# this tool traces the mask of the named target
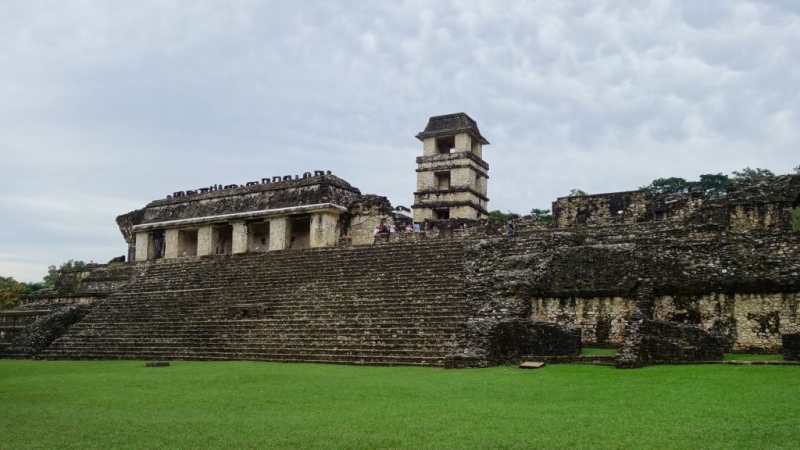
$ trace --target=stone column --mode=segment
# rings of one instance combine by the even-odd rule
[[[312,215],[312,221],[311,225],[309,246],[312,248],[323,247],[330,247],[335,245],[338,237],[338,227],[337,229],[339,215],[334,213],[320,212]]]
[[[232,253],[234,254],[247,252],[248,248],[248,238],[247,227],[244,221],[237,221],[231,223],[233,228],[232,233]]]
[[[467,133],[460,133],[455,135],[455,151],[460,152],[470,152],[472,148],[471,136]]]
[[[200,256],[210,255],[214,253],[215,246],[213,228],[210,224],[206,226],[203,226],[198,229],[198,244],[197,255]]]
[[[269,251],[286,249],[287,245],[287,237],[289,224],[286,217],[281,217],[270,220],[270,232]]]
[[[166,229],[165,232],[165,252],[164,256],[166,259],[178,257],[179,237],[179,233],[178,229]]]
[[[138,232],[135,237],[136,255],[136,261],[145,261],[154,259],[154,253],[153,242],[151,236],[148,232]]]

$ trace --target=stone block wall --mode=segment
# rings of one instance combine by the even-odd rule
[[[789,334],[783,334],[782,340],[783,356],[786,361],[800,361],[800,333],[791,333]]]
[[[616,347],[622,344],[624,337],[625,327],[632,311],[634,302],[633,298],[616,296],[617,297],[600,297],[532,298],[532,318],[537,321],[557,323],[579,328],[582,332],[582,338],[583,346],[592,347]]]
[[[727,189],[725,197],[715,199],[705,199],[699,190],[688,193],[654,194],[642,191],[631,191],[582,196],[558,198],[553,204],[554,225],[559,228],[611,226],[658,221],[689,225],[703,225],[738,231],[773,228],[792,231],[792,216],[796,208],[800,207],[800,175],[783,175],[755,181],[743,181],[735,183]]]
[[[721,339],[727,351],[738,352],[757,352],[776,353],[781,350],[781,334],[800,332],[800,319],[797,314],[800,303],[800,293],[748,293],[726,294],[718,293],[695,296],[687,295],[679,296],[662,296],[656,300],[655,318],[693,325],[708,331]]]
[[[651,198],[650,194],[639,191],[629,191],[616,193],[569,197],[562,197],[553,202],[552,208],[555,227],[563,228],[585,226],[603,226],[617,224],[629,224],[646,221],[652,216],[652,209],[649,204]]]
[[[522,319],[513,319],[499,322],[490,330],[489,337],[488,361],[491,365],[520,364],[524,359],[547,356],[578,356],[581,351],[581,330],[554,323],[545,323]]]

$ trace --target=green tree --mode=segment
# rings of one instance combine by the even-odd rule
[[[795,167],[794,170],[796,174],[800,174],[800,165],[799,165]]]
[[[704,174],[700,175],[699,185],[703,192],[704,197],[710,199],[724,197],[726,194],[727,187],[731,184],[731,180],[728,176],[721,173],[715,174]]]
[[[547,223],[552,222],[553,218],[550,209],[545,209],[533,208],[530,212],[531,216],[533,216],[538,222]]]
[[[80,260],[76,261],[71,259],[70,260],[60,265],[58,269],[54,265],[48,266],[48,273],[43,279],[43,288],[48,288],[54,286],[58,271],[66,269],[80,268],[86,266],[85,262]]]
[[[653,194],[683,193],[688,192],[694,183],[688,181],[683,178],[677,177],[672,177],[668,178],[659,178],[655,180],[648,185],[640,187],[640,190],[649,192]]]
[[[507,213],[503,213],[499,210],[494,210],[489,212],[489,217],[488,215],[489,220],[496,221],[507,221],[512,219],[516,219],[520,217],[520,215],[510,211]]]
[[[762,180],[766,178],[776,176],[773,172],[768,169],[759,168],[751,169],[750,167],[746,167],[740,171],[732,171],[732,179],[738,181],[755,181]]]
[[[573,197],[584,196],[588,195],[587,192],[584,191],[580,189],[571,189],[569,194],[568,197]]]
[[[25,284],[18,282],[11,277],[0,277],[0,310],[14,308],[18,306],[20,297],[28,292]]]

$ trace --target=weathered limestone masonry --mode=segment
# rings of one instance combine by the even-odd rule
[[[744,233],[704,231],[698,228],[661,226],[653,224],[647,227],[603,228],[572,230],[549,252],[541,255],[542,265],[547,264],[545,271],[568,290],[547,292],[533,298],[532,314],[535,319],[577,326],[583,330],[583,345],[618,346],[624,342],[625,329],[635,306],[634,286],[640,278],[653,277],[653,319],[694,325],[722,339],[725,349],[733,351],[779,352],[781,347],[781,334],[800,330],[798,311],[800,298],[800,235],[774,230],[755,230]],[[596,286],[590,289],[576,289],[590,280]]]
[[[381,364],[415,364],[469,367],[514,363],[530,358],[570,358],[579,354],[582,345],[618,347],[617,368],[720,359],[723,351],[779,352],[796,359],[800,325],[800,175],[787,175],[731,186],[722,198],[707,200],[699,193],[657,195],[636,191],[556,199],[552,226],[529,219],[519,221],[516,236],[506,237],[504,224],[486,220],[488,165],[482,160],[482,146],[488,144],[469,115],[461,113],[433,117],[418,138],[423,141],[423,156],[419,158],[413,218],[422,225],[422,232],[404,232],[410,218],[383,197],[365,194],[329,172],[267,178],[249,183],[180,191],[116,219],[129,248],[129,262],[62,272],[54,289],[28,297],[18,310],[0,314],[0,355],[22,357],[119,359],[243,359]],[[396,233],[373,237],[372,229],[388,224],[400,225]]]
[[[718,199],[704,199],[701,192],[654,195],[644,191],[633,191],[559,198],[552,205],[554,226],[558,228],[589,227],[616,225],[626,225],[650,222],[672,222],[678,224],[703,225],[738,231],[767,228],[775,228],[790,231],[793,226],[793,218],[800,205],[800,175],[782,175],[755,182],[739,182],[728,188],[725,196]],[[800,223],[794,223],[795,228],[800,227]]]
[[[143,272],[134,281],[99,304],[38,357],[85,359],[245,359],[279,361],[333,362],[357,364],[408,364],[441,365],[460,337],[465,319],[463,307],[463,249],[460,241],[440,240],[431,243],[344,247],[161,260],[134,264]]]
[[[783,335],[783,355],[785,360],[790,361],[800,361],[800,333],[788,333]]]
[[[480,133],[476,122],[464,113],[431,117],[424,131],[415,136],[423,142],[423,156],[417,158],[417,189],[414,193],[415,201],[413,206],[415,223],[431,219],[448,219],[455,218],[478,219],[488,216],[487,206],[488,200],[487,193],[488,165],[482,158],[482,146],[490,144]]]
[[[739,183],[729,188],[725,197],[709,201],[697,193],[654,196],[643,192],[627,192],[558,199],[553,205],[555,227],[585,234],[591,241],[605,235],[620,241],[636,236],[636,251],[641,257],[646,248],[661,249],[648,258],[653,262],[676,257],[679,264],[670,263],[674,271],[651,263],[654,275],[670,274],[655,287],[654,310],[650,319],[690,324],[710,332],[721,339],[725,349],[731,351],[780,352],[782,335],[799,329],[797,310],[800,297],[798,286],[798,224],[795,219],[800,203],[800,175],[784,175],[752,183]],[[577,325],[583,329],[584,345],[622,346],[635,302],[631,296],[606,295],[594,297],[543,298],[536,301],[535,318]]]
[[[387,223],[391,216],[391,206],[384,198],[373,196],[362,196],[359,190],[329,172],[317,171],[313,175],[308,171],[302,176],[267,177],[258,182],[250,182],[245,185],[212,186],[195,190],[177,192],[162,200],[153,201],[144,208],[118,217],[117,222],[129,246],[129,259],[138,261],[224,254],[327,247],[336,245],[340,237],[349,234],[352,222],[359,239],[372,241],[371,230],[364,230],[362,226]]]
[[[107,265],[91,264],[79,269],[60,270],[53,288],[42,290],[23,298],[19,307],[12,311],[0,312],[0,356],[9,357],[32,357],[48,347],[52,341],[63,334],[69,326],[81,319],[96,303],[106,298],[126,285],[136,276],[137,268],[129,264],[111,263]]]

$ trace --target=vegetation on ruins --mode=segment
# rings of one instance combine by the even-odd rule
[[[512,219],[516,219],[521,218],[519,214],[508,211],[507,213],[503,213],[499,210],[494,210],[489,212],[488,219],[494,221],[507,221]]]
[[[800,232],[800,206],[793,208],[792,221],[792,227],[793,231]]]
[[[552,215],[551,210],[547,209],[534,208],[530,210],[530,215],[539,222],[544,223],[551,223],[553,219]]]
[[[0,310],[12,309],[18,306],[21,296],[32,293],[45,287],[43,282],[32,283],[18,282],[12,277],[0,277]]]
[[[0,416],[1,448],[393,448],[397,449],[530,448],[592,448],[596,449],[641,448],[681,449],[690,448],[746,449],[759,448],[797,448],[800,388],[798,367],[705,365],[657,366],[635,371],[621,371],[594,365],[549,365],[541,369],[524,371],[510,366],[468,370],[449,370],[413,367],[376,367],[246,362],[194,362],[172,361],[169,367],[147,369],[142,361],[48,361],[0,360],[0,391],[6,413]]]
[[[719,173],[717,174],[702,174],[699,181],[688,181],[682,177],[659,178],[649,184],[640,188],[641,190],[656,194],[687,193],[693,189],[697,188],[701,190],[705,198],[719,198],[724,196],[727,188],[733,180],[726,175]]]
[[[640,187],[640,190],[649,192],[653,194],[687,193],[694,189],[698,189],[702,192],[704,197],[708,199],[720,198],[725,196],[727,187],[736,181],[756,181],[775,176],[773,172],[768,169],[746,167],[740,171],[733,171],[731,176],[725,175],[721,173],[713,174],[701,174],[698,181],[689,181],[683,178],[679,177],[660,178],[653,180],[650,184]]]
[[[15,308],[19,303],[19,298],[27,292],[27,287],[24,283],[18,282],[11,277],[0,277],[0,310]]]
[[[734,180],[749,181],[754,181],[766,179],[766,178],[776,176],[772,171],[768,169],[759,168],[751,169],[750,167],[746,167],[740,171],[732,171],[732,177]]]
[[[568,197],[575,197],[582,196],[586,196],[589,194],[588,193],[580,189],[571,189],[569,195],[568,193]]]
[[[26,282],[20,282],[11,277],[4,277],[0,276],[0,310],[4,310],[16,308],[19,304],[21,296],[33,293],[41,289],[53,287],[59,270],[84,267],[87,264],[83,261],[70,260],[57,267],[53,265],[48,267],[48,274],[43,277],[43,281],[30,283]]]
[[[54,284],[57,277],[58,271],[63,270],[75,269],[85,267],[86,263],[83,261],[78,260],[76,261],[71,259],[66,262],[61,264],[57,269],[56,266],[52,265],[48,267],[48,274],[44,278],[44,287],[53,287]]]

